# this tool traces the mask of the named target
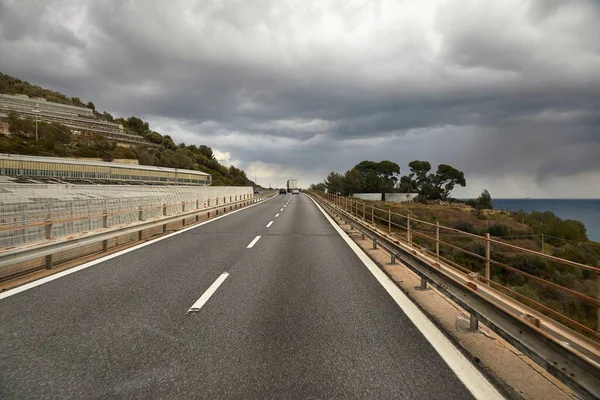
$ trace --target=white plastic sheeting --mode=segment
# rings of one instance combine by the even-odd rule
[[[188,211],[210,205],[221,204],[252,197],[253,193],[252,187],[224,187],[212,186],[208,187],[172,186],[78,185],[54,185],[0,184],[0,250],[45,240],[48,233],[43,221],[52,221],[50,237],[66,237],[100,229],[105,225],[109,227],[128,224],[139,220],[139,210],[142,209],[142,220],[162,217],[165,203],[167,216],[182,213],[182,203],[186,203],[184,210]]]

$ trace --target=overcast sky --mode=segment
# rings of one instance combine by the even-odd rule
[[[0,0],[0,71],[84,100],[119,117],[134,115],[148,121],[155,130],[189,144],[206,144],[217,150],[223,162],[243,168],[252,180],[256,172],[259,184],[278,186],[295,177],[303,187],[323,180],[330,171],[344,172],[363,159],[396,161],[407,174],[409,161],[419,159],[450,164],[466,172],[467,188],[455,191],[455,197],[476,196],[486,187],[494,197],[600,197],[600,2],[594,0],[482,1],[460,0],[434,1],[180,0]]]

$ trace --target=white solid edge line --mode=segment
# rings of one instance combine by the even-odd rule
[[[266,228],[268,228],[272,225],[274,221],[270,221],[266,226]]]
[[[483,375],[429,319],[362,250],[330,217],[315,200],[311,198],[317,207],[349,246],[412,322],[461,381],[476,399],[486,400],[493,399],[503,399],[502,395],[496,389]]]
[[[48,282],[55,280],[111,259],[152,244],[156,242],[160,241],[196,228],[247,209],[256,206],[272,199],[273,198],[267,200],[255,203],[244,208],[239,209],[198,224],[189,227],[143,243],[98,259],[83,264],[37,280],[0,293],[0,300],[41,285]]]
[[[261,237],[260,235],[258,236],[256,236],[250,243],[247,247],[248,248],[252,248],[258,241]]]
[[[217,279],[188,310],[187,313],[198,312],[216,291],[229,275],[227,272],[222,273]]]

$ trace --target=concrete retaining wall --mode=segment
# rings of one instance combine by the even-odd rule
[[[418,193],[386,193],[385,196],[386,201],[401,203],[404,202],[410,202],[414,200],[418,195]],[[382,201],[382,193],[357,193],[352,195],[352,197],[357,198],[362,200],[377,201]]]
[[[377,201],[381,201],[382,196],[381,193],[357,193],[352,195],[352,197],[357,198],[363,200]]]

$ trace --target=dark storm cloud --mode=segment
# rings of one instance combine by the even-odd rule
[[[343,171],[364,158],[397,160],[403,166],[417,158],[457,165],[478,183],[508,177],[538,185],[541,191],[551,179],[589,174],[600,177],[600,109],[600,8],[594,1],[452,1],[394,2],[385,0],[359,3],[288,1],[130,1],[0,0],[0,53],[0,71],[95,102],[96,106],[119,115],[135,115],[149,120],[157,127],[181,141],[207,144],[226,153],[241,167],[282,175],[281,182],[293,173],[306,180],[322,179],[330,170]],[[600,190],[581,185],[583,192],[600,197]],[[514,188],[500,186],[510,196]]]

